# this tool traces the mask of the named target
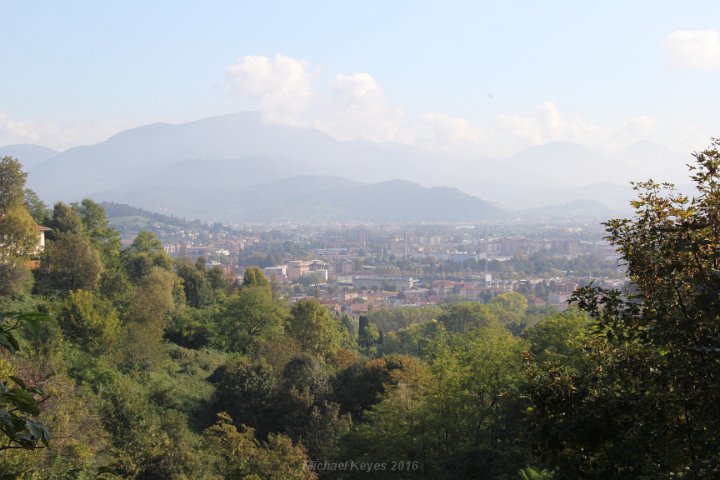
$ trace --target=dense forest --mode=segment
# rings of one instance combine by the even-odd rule
[[[636,184],[635,216],[606,222],[608,237],[621,253],[630,283],[622,292],[588,285],[576,291],[569,310],[537,317],[519,293],[500,294],[485,304],[462,302],[435,307],[379,311],[358,319],[333,315],[313,297],[291,304],[279,297],[258,268],[249,268],[241,281],[228,282],[221,269],[168,257],[154,234],[145,231],[123,249],[118,232],[109,226],[103,207],[90,200],[48,208],[26,186],[20,163],[6,156],[0,166],[0,479],[362,479],[385,478],[460,479],[702,479],[720,476],[720,214],[720,139],[707,150],[696,154],[691,174],[698,193],[690,199],[667,185],[650,181]],[[39,250],[37,225],[48,226],[46,248]]]

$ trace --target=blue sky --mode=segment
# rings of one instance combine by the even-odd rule
[[[720,93],[720,2],[603,1],[599,2],[366,1],[291,2],[71,1],[65,2],[1,1],[0,58],[0,144],[34,142],[60,148],[101,140],[119,129],[156,121],[179,122],[246,109],[260,109],[269,120],[319,128],[339,138],[365,137],[374,140],[410,143],[429,148],[464,151],[510,152],[528,145],[563,139],[601,147],[648,138],[682,151],[703,146],[710,135],[720,136]],[[303,69],[296,83],[282,77],[298,69]],[[303,104],[287,108],[283,101],[303,97]]]

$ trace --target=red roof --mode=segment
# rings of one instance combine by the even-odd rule
[[[352,304],[351,307],[351,311],[354,313],[367,313],[369,310],[369,305],[367,304],[358,303],[356,304]]]

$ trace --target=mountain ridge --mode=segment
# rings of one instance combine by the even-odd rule
[[[487,202],[450,187],[427,188],[413,182],[396,180],[365,184],[338,177],[307,176],[287,177],[273,182],[233,189],[223,188],[186,188],[175,186],[155,187],[94,195],[95,200],[140,205],[145,209],[181,217],[196,218],[230,224],[251,223],[362,221],[373,223],[412,221],[444,222],[465,221],[481,221],[501,218],[505,212]]]
[[[555,207],[580,199],[591,199],[612,209],[625,209],[632,196],[625,177],[644,181],[652,170],[654,178],[676,180],[678,167],[685,173],[687,160],[678,158],[678,154],[660,145],[645,141],[635,143],[613,154],[570,142],[555,142],[529,147],[504,158],[454,157],[392,142],[374,142],[362,139],[338,141],[318,130],[265,123],[258,112],[241,112],[175,124],[158,122],[122,131],[95,145],[85,145],[24,161],[29,173],[28,185],[50,204],[56,200],[75,201],[83,197],[140,198],[153,199],[153,206],[162,203],[166,209],[181,188],[196,196],[212,191],[236,191],[262,184],[300,176],[338,177],[349,181],[372,184],[399,178],[431,187],[449,186],[516,210],[544,206]],[[165,191],[170,197],[162,202],[156,195]],[[649,168],[660,157],[664,166]],[[207,204],[205,213],[213,214],[216,209]],[[195,198],[197,204],[206,204],[201,198]],[[446,191],[447,198],[455,198]]]

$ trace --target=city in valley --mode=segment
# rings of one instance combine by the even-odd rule
[[[391,307],[417,307],[463,301],[487,302],[500,293],[515,292],[526,298],[529,308],[564,310],[576,286],[590,284],[611,288],[621,288],[627,279],[616,250],[607,243],[602,225],[592,221],[519,223],[508,220],[478,224],[313,225],[301,224],[229,226],[188,221],[156,214],[155,219],[143,217],[143,226],[158,235],[168,256],[190,262],[205,262],[207,268],[220,267],[230,281],[242,280],[245,269],[258,266],[272,283],[275,295],[293,301],[315,296],[334,314],[345,314],[355,317]],[[137,217],[122,211],[122,205],[106,204],[111,223],[119,228],[125,244],[131,244],[137,231]]]

